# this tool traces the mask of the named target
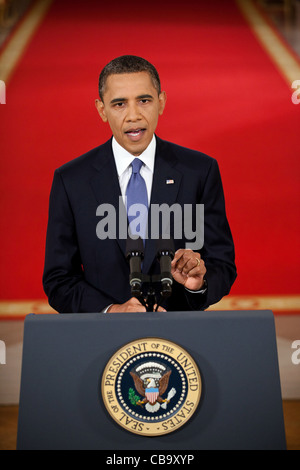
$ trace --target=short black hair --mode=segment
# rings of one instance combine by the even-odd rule
[[[120,74],[142,72],[148,72],[156,89],[159,95],[161,92],[161,87],[160,78],[158,73],[155,67],[149,62],[145,59],[141,57],[132,55],[124,55],[114,59],[107,64],[103,69],[100,74],[98,87],[99,91],[99,95],[102,101],[105,90],[106,81],[108,77],[113,74]]]

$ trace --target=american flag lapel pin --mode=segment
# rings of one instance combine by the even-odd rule
[[[174,180],[172,179],[167,179],[166,182],[166,184],[174,184]]]

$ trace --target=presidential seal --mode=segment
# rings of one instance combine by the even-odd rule
[[[116,352],[108,362],[102,375],[101,392],[105,407],[112,418],[122,427],[133,433],[148,436],[156,436],[173,432],[188,422],[197,409],[201,396],[202,386],[200,373],[194,360],[183,348],[176,344],[167,340],[158,338],[142,338],[125,345]]]

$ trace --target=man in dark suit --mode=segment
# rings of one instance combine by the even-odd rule
[[[163,113],[166,102],[166,93],[161,91],[159,77],[155,68],[144,59],[133,56],[122,56],[110,62],[101,72],[99,80],[99,91],[100,99],[96,99],[96,106],[102,120],[110,125],[113,136],[109,141],[61,167],[55,171],[50,200],[43,285],[51,306],[60,313],[85,312],[114,312],[145,311],[144,307],[137,298],[132,297],[129,282],[129,265],[125,255],[126,237],[120,236],[122,214],[122,201],[126,202],[126,191],[132,176],[132,160],[137,159],[143,163],[140,173],[148,198],[150,214],[153,206],[165,204],[171,207],[175,204],[184,209],[187,205],[191,206],[193,221],[200,204],[204,204],[204,245],[194,250],[186,248],[188,235],[176,236],[176,220],[170,221],[170,233],[173,237],[176,251],[172,264],[172,294],[158,310],[202,310],[215,303],[228,293],[236,277],[233,242],[226,216],[223,190],[217,162],[206,155],[162,140],[155,135],[158,118]],[[159,272],[159,263],[156,256],[156,241],[146,236],[143,266],[143,272],[151,276]],[[108,238],[97,236],[97,224],[104,213],[98,210],[108,207],[116,208],[116,226]]]

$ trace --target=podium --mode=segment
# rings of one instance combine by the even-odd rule
[[[28,315],[25,320],[19,412],[17,449],[42,450],[104,450],[108,451],[149,450],[161,451],[243,449],[281,450],[286,448],[274,320],[272,311],[206,311],[202,312],[158,312],[123,314],[98,314]],[[194,406],[191,418],[181,426],[171,429],[188,411],[188,400],[183,398],[184,411],[177,415],[171,405],[176,398],[165,401],[165,409],[171,411],[168,420],[168,432],[151,435],[140,435],[138,424],[133,431],[118,424],[105,402],[103,387],[110,384],[109,379],[117,376],[126,358],[121,352],[124,347],[134,366],[134,359],[148,356],[148,364],[159,362],[161,354],[150,357],[148,353],[138,352],[128,346],[137,341],[145,345],[148,337],[152,347],[158,348],[161,341],[171,342],[186,351],[186,355],[177,353],[178,364],[173,376],[185,377],[187,386],[195,390],[196,386],[188,372],[189,368],[185,357],[191,357],[196,365],[201,377],[201,395],[198,403]],[[134,406],[140,410],[146,409],[140,399]],[[132,423],[139,422],[138,411],[132,419]],[[164,345],[165,357],[170,353]],[[112,396],[108,390],[106,402]],[[129,388],[134,391],[133,380]],[[169,358],[170,368],[174,361]],[[165,424],[159,427],[167,429]],[[142,367],[135,367],[136,372]]]

